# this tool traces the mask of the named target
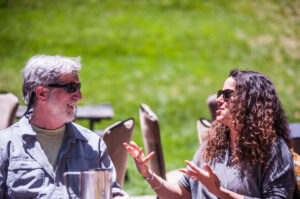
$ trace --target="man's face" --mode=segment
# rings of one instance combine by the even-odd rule
[[[82,95],[81,94],[80,89],[78,89],[74,92],[73,93],[69,93],[63,88],[57,88],[53,87],[49,89],[51,90],[49,100],[48,98],[48,103],[50,110],[55,118],[55,119],[60,121],[61,122],[65,123],[73,121],[75,118],[75,107],[78,102],[82,99]],[[79,79],[77,75],[77,73],[70,73],[61,76],[59,81],[55,83],[79,83]]]
[[[216,120],[217,121],[229,127],[230,129],[232,126],[232,116],[229,109],[231,100],[230,94],[226,96],[226,94],[223,94],[219,96],[216,101],[218,102],[218,108],[216,112],[217,115]],[[232,77],[228,77],[224,83],[223,88],[222,90],[226,92],[227,91],[235,91],[236,83],[236,82]]]

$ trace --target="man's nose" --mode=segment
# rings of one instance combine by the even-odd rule
[[[80,89],[77,89],[72,97],[74,100],[79,101],[82,99],[82,95]]]

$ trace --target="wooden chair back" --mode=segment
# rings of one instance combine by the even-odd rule
[[[129,119],[122,121],[117,122],[112,125],[106,129],[104,131],[103,135],[103,139],[107,147],[108,152],[111,159],[115,167],[117,175],[117,182],[122,186],[124,182],[126,171],[128,159],[128,152],[123,145],[124,142],[128,143],[131,141],[135,124],[135,120],[133,118],[129,118]]]
[[[17,97],[11,93],[5,92],[1,91],[3,92],[0,92],[0,130],[2,130],[8,127],[14,123],[15,118],[17,110],[19,105],[19,101]]]

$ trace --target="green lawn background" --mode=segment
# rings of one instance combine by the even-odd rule
[[[277,1],[273,0],[255,1],[219,1],[215,0],[205,1],[164,0],[160,1],[132,0],[117,1],[91,0],[82,1],[76,0],[41,0],[37,1],[23,0],[0,0],[0,90],[10,91],[17,95],[24,105],[21,91],[22,79],[21,71],[28,59],[35,54],[58,54],[75,57],[80,55],[83,67],[79,74],[82,85],[83,100],[79,104],[85,105],[111,102],[115,112],[113,120],[104,121],[96,125],[96,129],[103,129],[116,121],[132,117],[137,120],[133,140],[143,146],[141,133],[139,125],[138,110],[140,103],[147,103],[159,118],[165,160],[168,171],[185,166],[184,159],[191,159],[198,146],[198,140],[196,130],[196,120],[200,117],[210,117],[206,101],[207,97],[221,88],[231,69],[235,68],[259,71],[269,76],[275,85],[291,122],[300,122],[300,1]],[[123,188],[131,195],[154,194],[142,177],[138,175],[132,160],[130,158],[128,168],[128,177]],[[78,121],[83,125],[88,127],[88,121]]]

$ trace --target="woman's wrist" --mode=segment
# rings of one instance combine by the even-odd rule
[[[215,195],[219,198],[224,198],[224,195],[226,195],[226,189],[224,187],[220,186],[220,188]]]
[[[159,177],[157,175],[155,181],[154,178],[153,172],[152,170],[148,170],[148,171],[150,175],[147,175],[143,176],[145,180],[149,183],[150,187],[155,191],[159,189],[163,186],[163,179],[162,179]]]
[[[146,181],[151,180],[153,180],[153,172],[151,169],[151,173],[148,169],[148,173],[150,174],[148,174],[144,176],[143,176]]]
[[[142,174],[140,175],[144,176],[142,177],[147,180],[147,179],[152,178],[153,178],[153,171],[150,171],[148,168],[145,174],[140,173]]]

